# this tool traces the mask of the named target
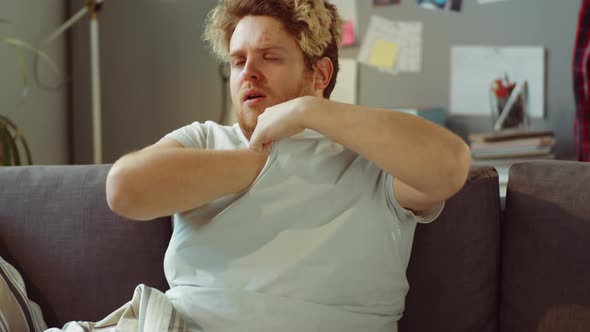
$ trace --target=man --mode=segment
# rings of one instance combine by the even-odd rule
[[[165,294],[194,331],[393,331],[403,311],[404,297],[408,289],[405,273],[416,222],[430,222],[438,216],[446,200],[461,188],[467,176],[470,162],[469,149],[461,139],[447,130],[421,118],[399,112],[333,102],[328,99],[335,84],[338,70],[338,47],[341,37],[341,22],[334,6],[325,0],[225,0],[209,14],[205,36],[218,56],[231,65],[230,90],[239,123],[233,126],[222,126],[212,122],[194,123],[173,132],[152,146],[124,156],[115,163],[107,178],[107,199],[112,211],[132,219],[143,220],[174,214],[174,232],[164,261],[165,273],[172,289]]]

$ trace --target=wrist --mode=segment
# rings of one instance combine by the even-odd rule
[[[299,108],[299,122],[302,130],[307,129],[314,129],[315,118],[317,114],[317,111],[321,111],[326,107],[324,106],[326,99],[321,97],[311,96],[307,96],[302,99],[301,104]]]
[[[266,164],[269,155],[268,150],[266,150],[262,152],[258,152],[251,150],[247,150],[246,153],[248,153],[250,156],[253,167],[252,169],[255,171],[253,175],[255,179],[262,170]]]

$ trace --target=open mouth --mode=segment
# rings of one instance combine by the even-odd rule
[[[251,89],[253,90],[247,91],[244,95],[243,100],[246,104],[251,105],[256,104],[264,100],[267,97],[261,92],[255,90],[255,89]]]
[[[261,99],[265,97],[265,96],[257,94],[251,94],[253,95],[249,95],[246,97],[246,101],[253,100]]]

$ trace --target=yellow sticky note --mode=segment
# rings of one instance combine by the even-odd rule
[[[393,69],[397,58],[398,47],[395,43],[384,40],[376,40],[373,44],[370,57],[370,64],[382,68],[389,69]]]

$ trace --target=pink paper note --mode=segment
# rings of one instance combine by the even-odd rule
[[[355,29],[354,25],[352,21],[348,21],[344,23],[343,28],[343,37],[342,46],[350,46],[354,44],[355,44],[356,40]]]

